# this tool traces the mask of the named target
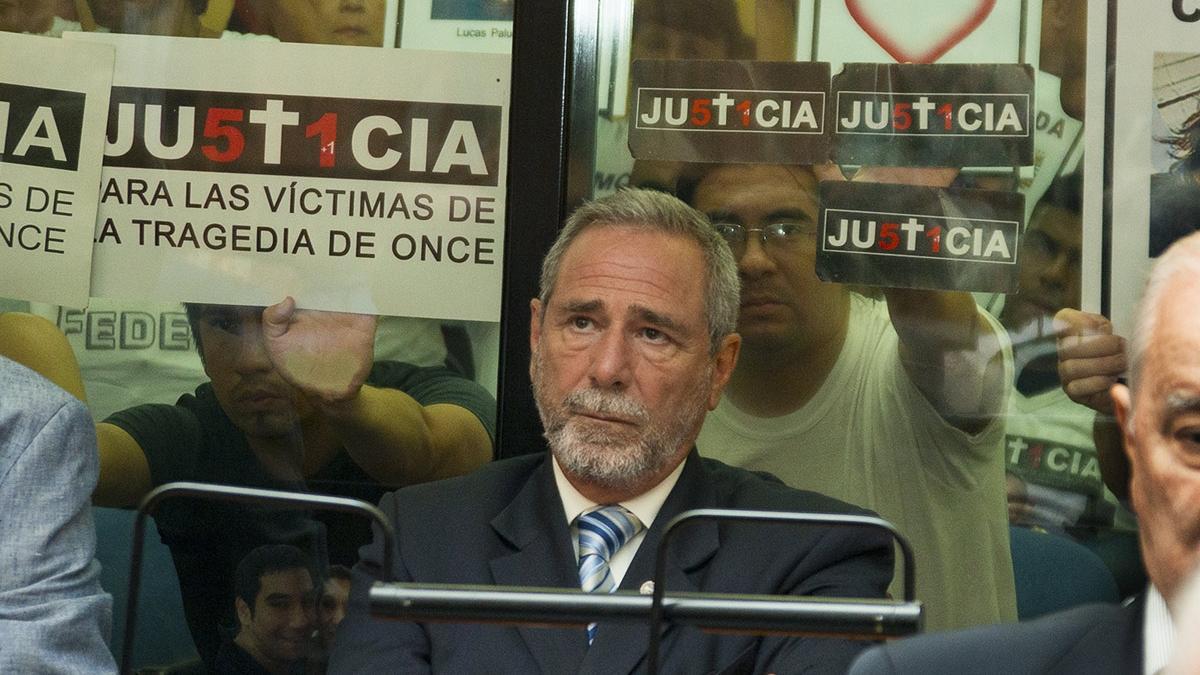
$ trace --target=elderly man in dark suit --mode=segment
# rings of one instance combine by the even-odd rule
[[[495,462],[466,477],[401,490],[386,497],[381,506],[396,525],[400,550],[394,573],[402,581],[578,588],[595,592],[643,588],[652,572],[656,547],[666,522],[683,510],[704,507],[849,512],[852,506],[698,456],[693,445],[705,415],[716,404],[736,362],[740,339],[735,333],[738,292],[736,268],[729,249],[699,213],[668,195],[630,189],[583,206],[569,218],[543,265],[540,297],[532,301],[531,339],[533,388],[551,452]],[[600,623],[585,629],[387,622],[370,619],[364,606],[367,587],[381,576],[381,544],[378,536],[355,569],[350,613],[339,629],[330,672],[397,672],[626,673],[643,669],[648,633],[642,626]],[[796,533],[746,525],[698,524],[671,544],[666,590],[881,597],[892,573],[890,544],[884,536],[813,528]],[[843,640],[706,634],[690,628],[671,627],[663,635],[663,672],[842,672],[859,647]]]
[[[1026,623],[907,640],[863,654],[852,670],[855,675],[882,673],[1135,673],[1157,673],[1166,666],[1177,637],[1175,627],[1185,578],[1200,564],[1200,312],[1200,233],[1178,241],[1157,261],[1144,294],[1129,352],[1130,385],[1113,384],[1111,394],[1131,472],[1129,490],[1139,520],[1141,549],[1150,581],[1149,589],[1126,606],[1104,605],[1084,606]],[[1076,357],[1110,359],[1111,335],[1065,337],[1059,349]]]

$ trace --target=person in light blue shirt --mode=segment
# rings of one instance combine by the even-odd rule
[[[0,673],[116,673],[116,666],[106,643],[111,627],[112,600],[99,584],[99,565],[95,560],[95,533],[89,501],[97,480],[98,457],[94,427],[83,402],[27,368],[0,355],[0,637]]]

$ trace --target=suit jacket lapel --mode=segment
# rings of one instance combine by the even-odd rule
[[[1140,672],[1144,669],[1145,651],[1145,646],[1143,638],[1147,593],[1143,592],[1137,596],[1133,602],[1123,609],[1128,617],[1122,642],[1122,648],[1123,672]]]
[[[574,551],[549,462],[544,460],[531,474],[528,481],[504,511],[497,515],[490,525],[515,551],[490,560],[490,566],[496,585],[577,588],[579,584]],[[544,673],[562,673],[576,670],[587,649],[586,634],[582,629],[550,629],[519,625],[518,631]]]
[[[644,582],[653,578],[657,552],[663,530],[671,519],[683,511],[713,504],[710,483],[694,448],[675,486],[671,491],[642,542],[619,587],[621,591],[639,591]],[[649,626],[641,623],[614,623],[601,626],[592,645],[588,649],[579,673],[611,674],[632,672],[644,659],[649,640]],[[656,583],[664,583],[666,592],[689,592],[699,590],[692,578],[714,555],[719,545],[718,528],[714,522],[700,522],[687,526],[687,530],[672,536],[667,555],[665,578]],[[669,623],[664,629],[662,643],[664,647],[673,632]]]
[[[1076,639],[1063,644],[1063,651],[1053,663],[1044,664],[1046,672],[1129,673],[1142,673],[1144,666],[1144,652],[1143,637],[1146,594],[1142,593],[1129,605],[1118,608],[1114,615],[1098,608],[1094,614],[1096,618],[1092,625]]]

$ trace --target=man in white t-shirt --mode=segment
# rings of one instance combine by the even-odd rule
[[[742,355],[718,408],[707,418],[697,444],[701,453],[743,467],[772,472],[793,487],[818,490],[870,509],[896,524],[915,547],[918,598],[926,604],[928,629],[940,630],[1016,619],[1015,600],[1005,501],[1001,414],[1011,379],[1011,356],[1003,330],[964,293],[885,288],[886,302],[870,299],[843,286],[819,281],[814,271],[818,176],[808,167],[729,165],[711,167],[681,186],[684,197],[709,216],[730,243],[739,262],[742,291],[738,331],[743,339]],[[953,171],[937,170],[895,174],[891,176],[933,184],[950,182]],[[868,170],[865,177],[886,181],[887,177]]]

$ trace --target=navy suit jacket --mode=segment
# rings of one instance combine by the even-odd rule
[[[1130,605],[1094,604],[1081,606],[1022,623],[987,626],[961,631],[920,636],[873,648],[861,655],[853,664],[850,675],[879,675],[896,673],[998,675],[1022,674],[1141,675],[1143,662],[1142,635],[1144,596]]]
[[[578,588],[577,562],[547,453],[497,461],[467,476],[408,488],[386,495],[380,506],[396,526],[399,550],[394,577],[399,581]],[[589,648],[584,629],[437,623],[425,624],[370,619],[366,610],[366,589],[381,576],[381,541],[377,535],[355,568],[350,611],[339,629],[329,672],[550,673],[628,673],[643,670],[649,630],[644,625],[600,623],[595,642]],[[892,546],[889,536],[875,531],[702,522],[671,540],[665,590],[883,598],[892,573]],[[653,575],[654,556],[664,526],[677,513],[694,508],[730,508],[847,513],[862,511],[819,494],[791,489],[776,481],[699,456],[693,452],[623,578],[620,590],[636,590]],[[843,672],[862,644],[840,640],[707,634],[689,627],[668,627],[663,633],[661,669],[664,673],[737,672]]]

